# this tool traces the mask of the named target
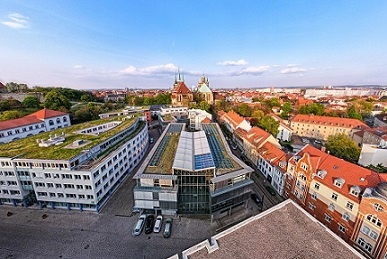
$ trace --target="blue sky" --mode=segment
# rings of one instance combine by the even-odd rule
[[[0,0],[0,81],[26,83],[30,86],[61,86],[81,89],[110,88],[171,88],[178,66],[182,72],[189,87],[196,85],[202,73],[209,77],[212,88],[227,88],[342,85],[387,84],[387,1],[362,1],[358,0],[344,1],[300,1],[296,0],[280,1],[183,1],[156,0],[152,1],[101,1],[76,0],[36,1]]]

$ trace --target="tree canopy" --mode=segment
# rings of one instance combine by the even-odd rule
[[[40,102],[38,98],[33,96],[27,96],[23,101],[22,103],[25,108],[39,108],[40,106]]]
[[[250,117],[252,112],[252,109],[247,105],[249,104],[243,103],[239,105],[236,108],[236,112],[242,116],[245,117]]]
[[[281,116],[283,119],[287,119],[289,115],[289,114],[292,110],[292,104],[289,102],[285,102],[282,106],[281,108],[282,112],[281,111]]]
[[[66,111],[70,110],[71,106],[71,104],[69,100],[62,94],[58,91],[56,90],[52,90],[46,94],[44,101],[44,107],[50,109],[57,110]]]
[[[317,115],[319,116],[324,115],[325,109],[324,105],[322,104],[316,103],[312,103],[314,104],[305,105],[301,106],[299,110],[300,113],[303,114],[312,114]]]
[[[339,158],[341,158],[347,161],[355,163],[357,162],[360,155],[361,150],[357,145],[350,137],[343,133],[339,133],[341,134],[333,135],[329,136],[326,145],[326,149],[333,155]]]
[[[279,131],[278,126],[279,128],[279,122],[277,121],[269,115],[264,115],[258,122],[258,126],[271,134],[275,137],[278,135]]]

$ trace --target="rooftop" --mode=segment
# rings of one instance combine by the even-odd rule
[[[268,258],[346,258],[364,258],[353,248],[346,243],[295,203],[289,199],[281,203],[274,207],[248,219],[212,237],[210,242],[206,240],[184,251],[183,252],[183,258],[198,259],[228,259],[241,258],[245,259]]]
[[[16,140],[12,142],[0,145],[0,157],[12,157],[19,156],[19,158],[36,159],[45,159],[68,160],[82,152],[82,151],[106,140],[123,130],[131,126],[136,120],[137,116],[130,118],[125,117],[116,117],[113,119],[109,119],[97,120],[51,131],[22,139]],[[114,122],[115,121],[120,121],[121,123],[115,127],[99,134],[85,134],[79,132],[82,130],[100,125],[105,125],[110,122]],[[65,140],[63,142],[56,145],[52,145],[47,147],[39,147],[38,143],[43,139],[45,140],[56,135],[60,136],[63,132],[65,136]],[[82,140],[88,144],[79,146],[79,148],[66,148],[66,146],[80,140]]]
[[[299,122],[314,124],[328,125],[344,127],[349,128],[369,128],[366,124],[357,119],[345,118],[336,117],[322,116],[311,115],[297,114],[291,121],[291,123],[295,122]]]

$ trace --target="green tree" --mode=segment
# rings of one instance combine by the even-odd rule
[[[314,103],[309,105],[304,105],[300,107],[299,112],[299,113],[304,114],[312,114],[317,115],[319,116],[324,115],[325,109],[324,104]]]
[[[23,100],[22,105],[26,108],[39,108],[40,106],[40,102],[38,98],[33,96],[28,96]]]
[[[285,102],[282,106],[281,108],[282,112],[281,111],[281,116],[283,119],[287,119],[289,115],[289,114],[292,110],[292,104],[289,102]]]
[[[329,136],[326,145],[326,149],[333,155],[339,158],[355,163],[357,162],[360,154],[361,149],[358,146],[350,137],[343,133],[339,133],[341,134],[333,135]]]
[[[247,104],[243,103],[241,104],[240,105],[236,107],[236,112],[242,116],[245,117],[250,117],[251,115],[252,110],[251,109]]]
[[[346,112],[349,118],[357,119],[362,121],[363,119],[361,115],[356,109],[355,105],[351,105],[348,107]]]
[[[10,111],[4,111],[0,116],[0,121],[11,120],[11,119],[15,119],[23,117],[24,114],[21,112],[16,110],[12,110]]]
[[[62,94],[58,91],[56,90],[52,90],[46,94],[44,101],[44,107],[50,109],[57,110],[66,111],[70,110],[71,106],[71,104],[69,100]]]
[[[252,117],[258,121],[262,119],[263,116],[264,118],[264,112],[261,110],[255,110],[254,112],[253,110],[251,117]]]
[[[279,126],[279,122],[274,119],[269,115],[265,115],[259,120],[258,125],[261,128],[265,130],[271,134],[275,137],[277,136],[279,132],[278,128]]]
[[[210,112],[210,107],[211,109],[210,103],[209,105],[206,101],[202,101],[199,103],[199,107],[201,110],[205,110],[206,112]]]
[[[0,101],[0,111],[5,111],[10,109],[11,108],[8,102],[9,101],[3,100],[5,101]]]

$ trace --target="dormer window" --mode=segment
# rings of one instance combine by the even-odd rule
[[[336,178],[334,181],[334,185],[339,188],[342,188],[343,184],[344,186],[345,180],[341,178]]]
[[[319,170],[317,173],[317,176],[321,178],[322,179],[324,179],[327,174],[327,171],[323,170]]]
[[[361,188],[358,186],[352,186],[350,189],[350,194],[355,195],[353,196],[358,197],[361,191]]]

